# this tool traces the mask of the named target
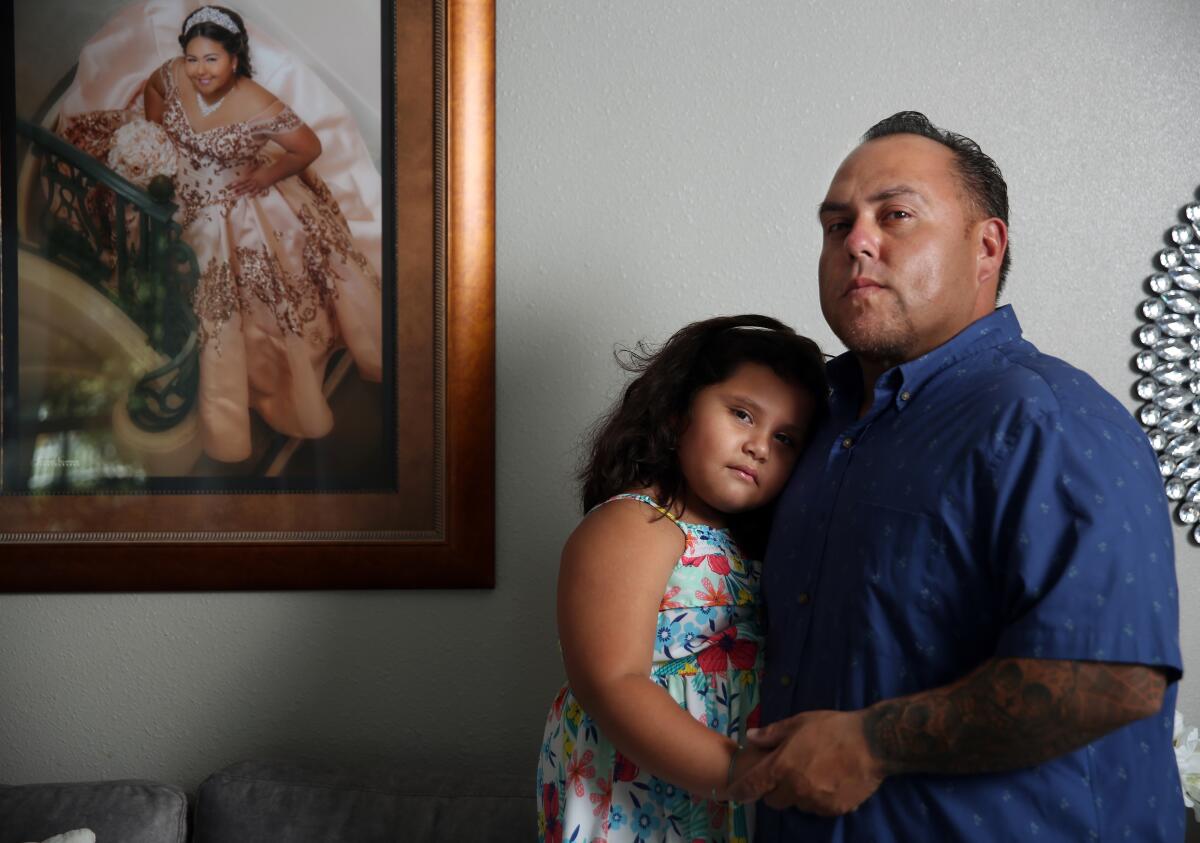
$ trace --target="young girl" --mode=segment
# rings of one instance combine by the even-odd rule
[[[594,434],[582,479],[585,517],[565,544],[559,577],[558,626],[568,681],[555,700],[547,720],[537,775],[540,839],[546,843],[606,841],[749,841],[752,832],[747,807],[727,802],[728,783],[761,756],[752,748],[737,748],[745,729],[756,724],[763,629],[758,597],[761,551],[770,503],[782,489],[826,396],[823,358],[816,344],[769,317],[751,315],[711,319],[685,326],[653,355],[640,346],[624,367],[638,374]]]

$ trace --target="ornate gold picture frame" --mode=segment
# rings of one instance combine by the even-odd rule
[[[37,123],[20,110],[22,6],[34,0],[16,0],[6,30],[17,33],[4,92],[0,162],[3,166],[2,413],[4,471],[0,472],[0,591],[96,591],[491,587],[494,582],[494,0],[383,1],[382,6],[382,182],[385,202],[383,252],[384,377],[368,403],[338,405],[333,394],[335,430],[362,464],[382,467],[360,482],[353,461],[317,440],[279,444],[272,455],[298,453],[293,475],[256,468],[225,477],[141,473],[136,481],[30,486],[30,450],[12,432],[46,414],[21,388],[36,362],[20,338],[32,299],[25,269],[46,257],[23,229],[27,186],[46,178],[44,136],[21,124]],[[131,398],[121,395],[122,412],[132,413]]]

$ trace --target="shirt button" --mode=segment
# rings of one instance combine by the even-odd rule
[[[797,597],[797,603],[802,606],[807,605],[810,601],[810,596],[808,592],[801,592]]]
[[[842,440],[842,444],[843,448],[849,449],[853,444],[853,438],[847,437]]]
[[[780,684],[785,687],[790,686],[791,682],[791,677],[786,675],[780,678]]]
[[[911,399],[911,393],[905,390],[900,396],[902,401],[907,401]]]

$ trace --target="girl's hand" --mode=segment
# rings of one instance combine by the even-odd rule
[[[737,789],[733,786],[741,780],[744,775],[753,769],[762,761],[770,756],[771,751],[757,747],[751,744],[745,744],[738,752],[735,760],[732,778],[730,782],[730,791]],[[734,798],[730,792],[725,798],[732,799]]]
[[[227,188],[228,192],[239,198],[262,193],[272,186],[278,180],[265,168],[258,168],[245,176],[231,183]]]

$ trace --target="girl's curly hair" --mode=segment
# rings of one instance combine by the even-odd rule
[[[740,364],[751,362],[767,366],[783,380],[801,387],[812,396],[819,417],[825,415],[827,404],[825,358],[816,343],[776,319],[762,315],[750,314],[713,318],[688,324],[655,350],[640,341],[633,349],[619,349],[614,353],[621,368],[636,374],[612,409],[596,423],[590,435],[585,461],[578,476],[582,486],[582,505],[585,513],[614,495],[635,488],[656,487],[661,505],[670,510],[685,489],[675,446],[686,424],[694,397],[703,388],[729,378]],[[764,539],[771,507],[731,519],[731,525],[740,544],[748,551]]]

